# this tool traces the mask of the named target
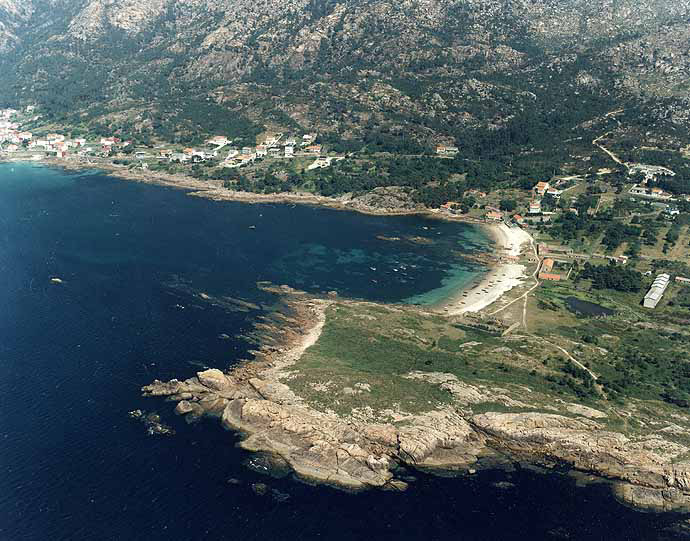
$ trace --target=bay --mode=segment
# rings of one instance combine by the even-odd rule
[[[235,447],[237,437],[210,420],[189,426],[172,414],[172,404],[140,397],[140,387],[155,379],[187,378],[204,366],[225,368],[249,356],[252,345],[241,338],[274,300],[255,285],[264,280],[314,292],[337,291],[339,295],[385,302],[435,301],[450,288],[466,284],[485,270],[456,254],[483,251],[491,244],[478,228],[419,217],[377,217],[304,206],[227,203],[190,197],[181,191],[122,181],[94,172],[76,173],[25,164],[0,164],[0,540],[209,539],[655,539],[676,517],[640,513],[617,504],[604,484],[581,488],[569,477],[521,471],[491,471],[460,479],[446,479],[410,472],[417,479],[405,494],[374,491],[355,495],[284,479],[269,479],[243,465],[251,456]],[[129,418],[128,412],[137,408],[158,414],[177,433],[172,436],[149,436],[144,425]],[[216,302],[226,297],[257,305],[257,309],[231,309],[237,304]],[[271,485],[266,496],[257,496],[250,486],[255,482]]]

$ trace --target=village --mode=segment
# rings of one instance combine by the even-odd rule
[[[537,181],[531,190],[502,190],[496,193],[488,193],[474,189],[464,193],[474,203],[470,210],[459,202],[447,201],[436,212],[450,216],[469,216],[478,221],[526,230],[534,240],[536,258],[529,260],[536,265],[535,277],[541,284],[558,283],[562,291],[575,291],[581,274],[580,270],[584,264],[614,269],[625,267],[634,259],[633,267],[639,271],[640,281],[646,277],[653,283],[642,293],[643,297],[633,296],[627,302],[637,299],[643,308],[656,310],[664,297],[675,286],[669,297],[690,295],[690,268],[685,264],[690,258],[689,230],[687,216],[690,200],[690,196],[676,196],[655,185],[659,177],[675,177],[676,173],[665,167],[640,164],[626,164],[631,184],[616,190],[604,181],[609,170],[603,169],[599,174],[600,193],[594,194],[596,205],[586,208],[577,202],[592,195],[584,175],[557,176],[547,181]],[[643,245],[633,238],[625,238],[615,246],[593,236],[589,241],[567,242],[556,233],[554,226],[572,219],[585,223],[596,221],[599,216],[604,216],[623,227],[634,227],[654,221],[654,236]],[[457,148],[438,147],[437,153],[444,156],[456,154]],[[614,217],[614,209],[622,215]],[[681,206],[686,214],[681,218]]]
[[[152,162],[188,163],[193,164],[209,161],[215,162],[219,166],[235,169],[245,167],[263,158],[286,159],[301,157],[314,158],[307,169],[311,170],[329,167],[335,161],[343,160],[345,156],[323,156],[323,146],[317,143],[317,134],[304,134],[298,138],[279,133],[266,137],[264,142],[254,147],[245,146],[238,148],[232,145],[233,141],[225,136],[220,135],[209,138],[201,148],[175,148],[164,146],[153,149],[136,147],[133,141],[121,139],[115,136],[106,136],[90,140],[83,138],[67,139],[65,135],[58,133],[49,133],[36,137],[32,132],[23,130],[20,123],[16,118],[22,113],[29,116],[34,112],[34,108],[30,106],[21,112],[14,109],[0,110],[0,154],[7,156],[20,156],[38,161],[48,158],[66,159],[75,158],[133,158],[141,163],[143,167]]]

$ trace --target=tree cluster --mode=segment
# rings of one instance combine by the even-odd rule
[[[578,275],[578,279],[586,279],[591,280],[593,289],[611,289],[624,292],[636,292],[640,290],[642,286],[642,274],[635,270],[611,261],[608,265],[593,265],[586,261]]]

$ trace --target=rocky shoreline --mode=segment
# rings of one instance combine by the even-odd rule
[[[479,468],[518,463],[585,472],[614,482],[615,493],[620,500],[641,510],[690,512],[690,463],[674,463],[671,457],[680,455],[672,442],[663,441],[669,448],[664,452],[647,440],[630,440],[626,435],[608,430],[598,419],[600,412],[572,403],[576,417],[537,412],[472,412],[473,403],[494,400],[501,390],[473,387],[448,374],[419,374],[420,378],[432,379],[454,397],[452,406],[409,417],[404,424],[370,423],[310,407],[283,382],[285,368],[297,364],[302,353],[317,340],[325,319],[326,308],[336,300],[309,298],[286,289],[279,292],[289,296],[290,315],[281,315],[279,324],[268,325],[255,359],[239,364],[227,373],[214,369],[203,371],[185,381],[154,382],[142,389],[147,396],[164,397],[177,403],[176,412],[191,419],[206,415],[218,418],[225,427],[245,435],[240,445],[247,451],[269,453],[280,466],[291,468],[299,478],[351,490],[374,488],[406,489],[406,482],[394,475],[399,465],[435,472],[470,473]],[[193,196],[252,203],[302,203],[373,214],[422,214],[441,219],[450,219],[422,209],[381,211],[335,199],[291,194],[263,195],[209,188],[207,183],[186,177],[124,171],[115,166],[50,162],[45,164],[78,170],[102,169],[124,179],[188,190]]]
[[[329,197],[301,192],[266,194],[230,190],[223,187],[220,181],[199,180],[183,174],[172,174],[140,169],[136,170],[106,162],[88,162],[58,159],[27,160],[15,159],[4,162],[30,163],[59,168],[72,171],[98,170],[120,179],[186,190],[190,196],[199,197],[219,201],[228,201],[255,204],[285,203],[319,206],[339,210],[355,211],[363,214],[387,216],[406,215],[424,215],[435,218],[475,223],[482,223],[465,217],[441,216],[427,208],[410,201],[403,189],[397,187],[379,188],[360,196]]]
[[[607,414],[576,404],[568,404],[569,416],[531,411],[508,413],[502,411],[477,413],[472,410],[473,404],[487,401],[502,402],[501,389],[471,386],[448,374],[422,373],[410,375],[438,384],[453,396],[453,405],[413,416],[402,423],[373,423],[314,409],[285,384],[286,368],[298,366],[301,354],[317,340],[325,321],[327,308],[334,302],[348,302],[294,295],[286,288],[291,315],[281,317],[282,324],[273,334],[275,342],[262,346],[254,361],[245,362],[225,373],[217,369],[206,370],[185,381],[155,382],[143,388],[144,395],[165,398],[177,402],[176,413],[194,418],[204,415],[218,418],[226,428],[244,434],[240,446],[249,451],[271,454],[281,466],[288,466],[302,480],[330,485],[349,490],[376,488],[404,490],[407,483],[395,475],[398,465],[434,472],[470,473],[479,468],[520,463],[589,473],[614,482],[616,495],[624,502],[641,509],[659,511],[690,511],[690,465],[686,463],[673,464],[669,456],[679,449],[668,449],[666,454],[646,440],[631,440],[626,435],[608,430],[600,420]],[[539,409],[534,405],[522,403],[521,409]]]

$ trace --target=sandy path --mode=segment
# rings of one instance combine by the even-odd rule
[[[283,374],[284,369],[297,363],[308,349],[316,344],[322,334],[326,321],[326,314],[327,308],[333,303],[329,301],[313,301],[310,310],[310,316],[314,318],[310,325],[306,328],[304,334],[300,335],[280,356],[277,356],[271,367],[265,370],[262,377],[272,377],[278,381]]]
[[[292,362],[300,359],[307,349],[315,345],[322,333],[326,320],[326,310],[331,303],[329,302],[318,302],[313,312],[316,318],[315,322],[303,336],[303,338],[292,348],[288,351],[285,357],[285,361]]]

